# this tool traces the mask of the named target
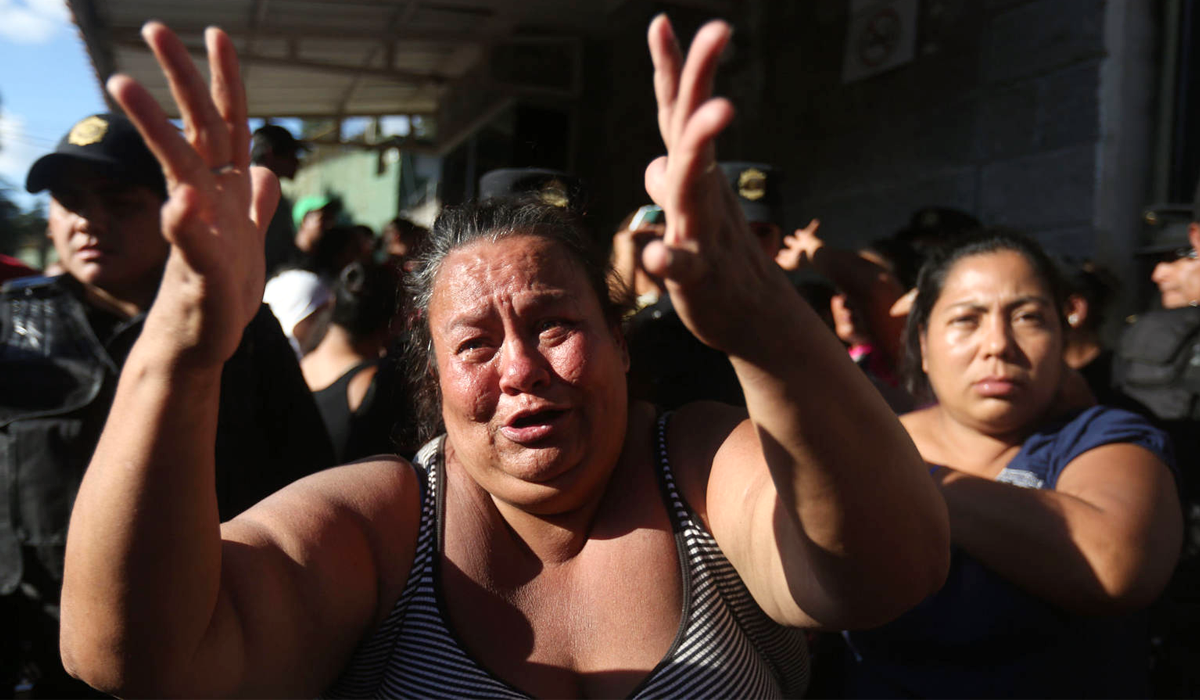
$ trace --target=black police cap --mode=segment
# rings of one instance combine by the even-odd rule
[[[782,219],[782,196],[780,188],[783,173],[769,164],[746,162],[724,162],[719,165],[737,198],[747,223],[770,223],[781,225]]]
[[[935,246],[961,235],[979,230],[983,225],[975,216],[963,211],[946,207],[929,206],[917,210],[911,216],[908,226],[897,232],[896,239],[914,246],[920,249],[929,246]]]
[[[26,189],[32,193],[59,188],[70,178],[74,167],[86,165],[117,182],[146,186],[165,198],[166,194],[165,178],[158,162],[148,148],[134,125],[124,115],[109,113],[88,116],[76,123],[57,145],[55,151],[40,158],[32,165],[27,176]]]
[[[479,200],[497,197],[530,197],[575,213],[581,213],[586,209],[587,199],[587,190],[581,178],[556,170],[532,168],[508,168],[489,171],[479,179]]]

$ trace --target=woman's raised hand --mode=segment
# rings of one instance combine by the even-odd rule
[[[172,246],[159,293],[150,311],[145,333],[170,358],[194,366],[219,366],[235,352],[243,331],[261,305],[265,272],[263,236],[279,198],[279,185],[270,170],[250,167],[249,139],[245,94],[232,41],[221,29],[209,28],[205,35],[212,84],[206,85],[182,42],[164,25],[150,21],[141,32],[167,78],[185,128],[181,135],[146,89],[128,76],[115,75],[107,83],[108,90],[135,124],[165,172],[169,198],[162,211],[162,234]]]
[[[668,153],[652,162],[646,171],[646,187],[650,197],[664,209],[667,229],[662,241],[649,244],[642,255],[646,271],[665,279],[674,304],[686,326],[703,342],[727,353],[737,354],[743,344],[754,340],[747,333],[748,311],[770,305],[787,283],[775,263],[765,255],[748,228],[737,202],[716,162],[714,139],[732,121],[734,109],[726,99],[712,97],[716,64],[732,33],[727,24],[717,21],[705,25],[694,38],[685,62],[667,17],[659,16],[650,25],[648,40],[655,71],[654,80],[660,130]]]

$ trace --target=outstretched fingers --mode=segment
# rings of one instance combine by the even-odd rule
[[[648,42],[654,67],[654,86],[658,110],[658,120],[660,132],[667,147],[671,147],[671,117],[678,90],[680,73],[683,65],[683,57],[678,42],[666,14],[660,14],[651,23],[648,33]]]
[[[670,127],[673,139],[682,133],[694,113],[711,98],[718,59],[729,41],[731,31],[729,25],[720,21],[712,21],[702,27],[693,40],[679,82],[678,92],[673,106]]]
[[[233,155],[231,147],[228,127],[213,102],[208,85],[196,67],[187,49],[175,34],[160,22],[149,22],[141,29],[144,39],[155,55],[167,79],[173,97],[180,110],[187,138],[210,169],[231,164]]]
[[[213,190],[213,178],[206,163],[170,122],[160,106],[144,87],[130,77],[118,74],[111,77],[107,83],[107,89],[139,131],[149,148],[157,159],[172,190],[180,183],[188,183],[203,190],[209,191]]]
[[[733,105],[724,98],[713,98],[698,108],[683,126],[675,147],[670,154],[670,170],[681,179],[679,186],[686,193],[699,178],[711,172],[715,165],[715,139],[732,121],[735,111]]]
[[[211,78],[211,95],[217,111],[224,122],[229,136],[230,162],[240,170],[247,170],[250,162],[250,137],[247,114],[247,102],[235,48],[228,35],[218,28],[210,27],[205,34]]]

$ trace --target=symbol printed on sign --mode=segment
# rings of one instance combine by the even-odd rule
[[[897,50],[903,30],[901,18],[894,8],[889,7],[882,9],[875,13],[865,25],[857,41],[859,58],[865,66],[874,67],[881,65]]]

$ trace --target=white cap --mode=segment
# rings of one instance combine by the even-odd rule
[[[278,320],[286,336],[292,340],[295,326],[331,300],[332,294],[327,285],[313,272],[292,269],[281,272],[266,283],[263,300],[269,307]]]

